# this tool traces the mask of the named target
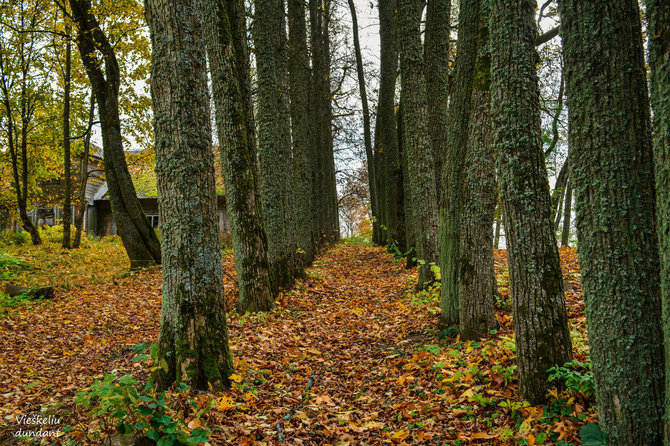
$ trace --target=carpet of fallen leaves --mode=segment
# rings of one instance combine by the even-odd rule
[[[277,308],[269,314],[241,315],[232,310],[236,296],[232,255],[223,257],[231,348],[236,362],[233,388],[222,394],[172,394],[174,410],[192,428],[203,426],[211,429],[210,444],[388,444],[578,444],[578,428],[597,419],[593,408],[584,397],[553,389],[546,406],[526,406],[517,402],[514,348],[505,251],[495,251],[497,278],[501,295],[496,310],[501,329],[479,342],[465,342],[435,328],[439,314],[437,293],[412,291],[417,272],[404,269],[403,261],[396,261],[381,248],[363,244],[340,244],[323,253],[293,289],[280,295]],[[56,414],[79,433],[73,438],[82,443],[101,425],[73,403],[74,394],[109,372],[147,378],[148,364],[133,361],[132,345],[157,341],[160,310],[160,269],[125,274],[123,251],[116,245],[96,261],[109,262],[96,280],[97,262],[80,265],[66,257],[79,255],[52,248],[50,265],[35,266],[30,273],[33,282],[62,277],[68,269],[67,287],[58,286],[55,300],[19,308],[0,317],[0,443],[10,442],[18,414]],[[575,358],[584,361],[588,351],[576,253],[571,249],[561,249]],[[216,398],[217,405],[198,417],[188,399],[200,409]],[[26,251],[20,254],[34,262],[37,258]]]

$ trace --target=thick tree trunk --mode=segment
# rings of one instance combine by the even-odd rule
[[[382,219],[379,210],[376,169],[376,160],[374,159],[371,132],[370,117],[365,80],[365,75],[359,39],[358,24],[354,0],[348,0],[349,9],[351,13],[354,45],[356,61],[359,92],[361,98],[363,119],[364,135],[364,142],[368,171],[368,181],[372,216],[373,240],[375,243],[382,244],[386,242],[380,233]]]
[[[281,288],[289,287],[293,283],[297,248],[295,244],[295,227],[291,227],[290,212],[287,208],[292,185],[290,181],[292,166],[291,148],[284,127],[290,125],[289,121],[284,119],[280,72],[282,66],[278,49],[281,43],[279,2],[275,0],[257,0],[255,4],[255,19],[253,30],[255,45],[258,86],[258,111],[257,115],[259,130],[258,148],[261,174],[261,188],[262,214],[267,237],[271,276],[274,283]]]
[[[380,79],[375,144],[375,161],[378,161],[377,177],[378,187],[378,199],[380,203],[380,215],[387,229],[386,240],[381,241],[391,247],[395,246],[403,254],[407,249],[405,234],[404,193],[402,159],[398,137],[399,131],[396,127],[395,98],[396,83],[398,64],[398,52],[394,21],[395,9],[395,0],[378,2],[380,34]]]
[[[398,0],[398,32],[399,36],[403,121],[403,149],[407,153],[410,199],[412,211],[412,220],[415,232],[416,257],[420,264],[417,288],[424,288],[436,279],[429,263],[438,262],[438,209],[434,160],[428,127],[426,92],[420,26],[423,3],[415,0]]]
[[[562,231],[561,240],[561,247],[569,247],[570,229],[571,225],[572,203],[572,181],[568,181],[565,196],[564,215]]]
[[[459,296],[460,260],[459,256],[460,238],[460,219],[465,202],[463,198],[465,159],[467,155],[471,97],[475,65],[477,59],[480,6],[479,0],[462,0],[459,12],[458,50],[454,66],[453,87],[447,118],[449,130],[446,142],[446,157],[443,174],[444,189],[440,206],[440,231],[441,303],[440,325],[446,327],[459,322]]]
[[[161,262],[160,244],[154,230],[149,223],[138,200],[134,186],[128,170],[123,149],[118,102],[118,95],[120,84],[120,74],[114,51],[92,12],[90,0],[70,0],[72,16],[78,27],[76,40],[83,63],[95,94],[98,105],[103,145],[104,166],[111,208],[121,238],[130,261],[131,269]],[[104,73],[99,62],[100,52],[104,60]]]
[[[649,39],[649,61],[651,72],[651,100],[654,113],[653,121],[656,198],[661,275],[662,314],[665,345],[665,408],[664,445],[670,446],[670,386],[670,3],[662,0],[648,0],[647,11]]]
[[[536,30],[534,16],[535,3],[525,0],[492,0],[489,24],[491,42],[492,106],[494,121],[494,146],[497,156],[507,244],[519,380],[519,396],[535,405],[546,400],[547,382],[547,368],[567,362],[572,358],[560,261],[550,213],[550,194],[541,142],[538,80],[536,73],[537,54],[535,48]]]
[[[468,130],[462,205],[462,212],[460,221],[459,272],[459,286],[460,330],[462,339],[476,339],[489,336],[491,330],[498,326],[494,308],[498,294],[494,270],[492,229],[496,204],[496,184],[493,145],[492,122],[490,110],[490,60],[488,36],[488,18],[483,7],[478,16],[477,60],[474,71]]]
[[[307,266],[313,261],[315,254],[315,242],[313,238],[313,201],[312,192],[313,182],[310,117],[310,84],[311,84],[308,52],[305,4],[303,0],[288,0],[289,50],[288,57],[290,92],[291,119],[293,148],[296,225],[298,256],[299,263],[303,266]]]
[[[72,200],[71,155],[70,126],[71,67],[71,51],[70,28],[68,24],[65,28],[65,43],[66,47],[65,51],[64,76],[63,120],[63,142],[62,140],[64,167],[64,177],[63,188],[64,186],[63,215],[62,221],[63,227],[63,235],[62,246],[66,249],[71,249]]]
[[[664,377],[659,262],[655,220],[654,169],[650,133],[650,114],[638,2],[634,0],[609,0],[596,3],[576,0],[559,1],[566,72],[569,116],[570,170],[575,187],[579,256],[586,307],[590,352],[596,389],[599,421],[609,436],[608,445],[656,445],[662,442]]]
[[[274,292],[270,278],[266,235],[263,226],[257,194],[252,155],[256,150],[248,145],[256,139],[247,133],[254,127],[248,123],[253,117],[248,115],[245,105],[249,98],[243,96],[245,79],[250,74],[245,70],[246,50],[244,43],[246,28],[240,26],[244,21],[244,1],[203,0],[206,40],[211,72],[213,96],[228,214],[230,221],[239,292],[238,307],[242,312],[268,311],[274,306]],[[236,40],[243,44],[234,45]]]
[[[435,173],[438,204],[445,189],[442,183],[442,171],[447,149],[448,108],[449,100],[449,71],[451,0],[427,0],[424,53],[425,57],[425,72],[427,95],[428,126],[435,166]]]
[[[164,389],[180,381],[198,390],[220,389],[229,385],[229,376],[233,369],[227,334],[213,160],[208,88],[207,84],[205,43],[202,35],[203,19],[201,1],[147,0],[146,15],[152,38],[151,84],[156,138],[156,164],[163,249],[163,298],[159,339],[159,358],[167,363],[167,370],[159,369],[154,376],[158,387]]]

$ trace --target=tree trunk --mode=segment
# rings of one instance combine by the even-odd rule
[[[377,184],[375,167],[376,163],[373,152],[369,109],[366,90],[365,76],[358,32],[358,24],[354,0],[348,0],[349,9],[351,13],[354,45],[356,61],[359,90],[362,104],[362,108],[364,131],[364,142],[368,171],[368,180],[372,217],[373,237],[373,241],[382,245],[385,241],[380,233],[382,220],[379,211]]]
[[[278,286],[284,288],[289,287],[294,279],[294,265],[297,248],[294,242],[295,228],[290,226],[289,213],[287,207],[291,176],[286,164],[291,162],[291,148],[286,138],[284,127],[291,124],[283,118],[283,107],[279,72],[282,65],[279,59],[280,33],[280,17],[279,2],[275,0],[257,0],[255,4],[255,19],[253,30],[255,44],[258,90],[258,97],[259,157],[261,173],[261,188],[262,214],[268,242],[268,250],[272,280]]]
[[[64,186],[63,215],[62,221],[63,227],[63,236],[62,245],[64,249],[71,249],[71,240],[72,208],[71,197],[72,193],[71,162],[70,119],[70,103],[71,81],[71,51],[70,28],[67,24],[65,30],[65,43],[66,47],[65,52],[64,90],[63,111],[63,142],[62,142],[64,162]]]
[[[249,99],[243,96],[245,79],[249,74],[245,69],[246,51],[245,38],[246,28],[239,26],[244,23],[244,1],[203,0],[206,40],[211,72],[213,96],[226,198],[226,205],[230,221],[239,293],[238,308],[243,312],[268,311],[273,307],[275,294],[270,280],[266,235],[263,227],[254,174],[252,153],[256,150],[248,145],[256,139],[247,133],[254,127],[248,123],[254,117],[247,115],[245,104]],[[234,45],[236,40],[243,44]]]
[[[464,163],[465,168],[459,238],[459,283],[460,330],[462,340],[472,340],[489,336],[491,330],[498,326],[494,308],[498,294],[494,270],[492,229],[496,204],[496,184],[493,145],[492,124],[490,109],[490,60],[488,36],[488,19],[485,10],[481,7],[477,20],[477,60],[474,68],[466,153]]]
[[[571,224],[572,202],[572,181],[568,181],[568,182],[565,194],[564,217],[562,230],[561,243],[561,247],[568,247],[569,245],[570,230]]]
[[[233,369],[226,324],[213,156],[211,144],[211,131],[205,45],[202,34],[203,20],[201,3],[197,0],[147,0],[146,15],[151,32],[152,46],[151,84],[156,138],[156,164],[163,249],[163,297],[158,357],[167,363],[167,370],[160,368],[154,376],[157,387],[164,389],[180,381],[197,390],[218,390],[229,385],[229,376]]]
[[[38,231],[27,213],[29,178],[29,169],[27,149],[28,145],[27,139],[29,131],[28,127],[31,123],[33,105],[29,103],[28,82],[30,67],[25,56],[26,48],[21,44],[19,50],[20,68],[19,114],[17,118],[21,121],[20,132],[17,128],[14,108],[12,102],[12,89],[14,82],[9,76],[16,73],[10,73],[9,63],[6,59],[6,48],[0,46],[0,70],[2,97],[2,104],[4,109],[4,117],[7,123],[6,133],[7,137],[7,144],[10,154],[14,184],[19,212],[23,227],[31,236],[32,243],[36,246],[41,244],[41,239]]]
[[[316,175],[315,180],[314,199],[317,204],[315,219],[317,223],[317,238],[321,246],[330,244],[339,240],[339,220],[332,134],[332,112],[330,82],[330,53],[329,28],[331,9],[331,0],[309,0],[312,54],[312,101],[314,105],[313,120],[313,145]]]
[[[437,198],[439,203],[444,190],[442,179],[443,162],[446,156],[447,142],[449,91],[449,71],[451,0],[427,0],[424,53],[426,65],[425,72],[427,95],[428,126],[435,167]]]
[[[305,14],[305,4],[303,0],[288,0],[289,50],[289,72],[291,117],[293,148],[296,225],[299,264],[306,267],[313,261],[315,254],[315,242],[313,238],[313,201],[312,192],[313,182],[310,117],[311,112],[310,93],[311,84],[307,40],[307,32]]]
[[[480,4],[479,0],[462,0],[459,12],[458,50],[454,66],[453,87],[447,118],[449,130],[446,142],[446,158],[443,175],[444,189],[440,206],[440,233],[441,301],[440,326],[445,327],[459,323],[459,298],[460,258],[459,254],[460,238],[460,219],[465,201],[463,201],[465,159],[467,155],[470,109],[474,72],[478,48]]]
[[[654,139],[653,144],[655,167],[656,200],[661,274],[662,315],[665,344],[665,408],[664,445],[670,446],[670,376],[670,3],[662,0],[647,0],[647,10],[649,41],[649,61],[651,73],[651,100],[654,113],[653,123]]]
[[[88,167],[90,152],[90,142],[95,110],[95,95],[91,91],[89,114],[89,118],[86,133],[84,139],[84,150],[80,166],[80,172],[81,176],[78,203],[78,212],[75,224],[75,235],[72,248],[79,248],[80,246],[84,220],[87,210],[86,189],[89,177]]]
[[[161,262],[160,244],[154,230],[149,223],[140,204],[126,163],[121,132],[118,99],[120,80],[119,68],[113,49],[92,12],[90,0],[70,0],[72,16],[78,28],[76,40],[83,63],[95,94],[98,105],[103,145],[104,166],[111,208],[121,238],[130,261],[131,269]],[[105,71],[103,71],[99,61],[99,52],[103,55]]]
[[[524,0],[492,0],[489,24],[491,42],[492,106],[494,121],[494,144],[500,177],[501,200],[503,204],[510,276],[519,381],[519,397],[537,405],[546,400],[547,382],[547,368],[570,361],[572,354],[559,256],[551,216],[549,188],[541,141],[538,79],[536,73],[537,54],[535,48],[536,30],[534,16],[534,3]]]
[[[387,240],[380,241],[391,247],[395,246],[402,254],[407,250],[405,230],[404,193],[404,183],[402,161],[398,136],[400,131],[396,128],[395,97],[396,83],[398,64],[398,54],[394,20],[396,1],[391,0],[378,3],[380,34],[380,80],[375,145],[375,161],[382,158],[376,173],[378,184],[377,193],[381,211],[383,207],[382,219],[387,228]]]
[[[434,161],[428,128],[426,93],[420,26],[423,3],[415,0],[398,0],[398,28],[400,52],[401,81],[403,114],[403,148],[407,153],[407,166],[413,227],[415,231],[416,258],[420,265],[417,288],[424,288],[435,280],[435,275],[428,264],[439,261],[438,246],[438,209]]]
[[[566,71],[569,117],[570,171],[575,187],[579,256],[586,309],[590,350],[600,423],[609,435],[608,445],[656,445],[662,443],[664,372],[661,315],[659,260],[655,223],[654,170],[650,133],[650,113],[638,1],[632,0],[609,0],[596,3],[574,0],[563,0],[559,3]]]

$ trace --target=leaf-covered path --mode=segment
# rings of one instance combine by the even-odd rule
[[[453,444],[457,440],[482,444],[511,444],[521,440],[533,444],[542,438],[574,441],[578,415],[584,422],[595,417],[584,404],[572,402],[572,410],[547,414],[543,407],[515,406],[514,352],[505,279],[504,256],[497,259],[502,298],[497,311],[501,329],[489,340],[467,343],[437,333],[437,296],[426,293],[417,296],[411,292],[417,273],[404,269],[403,261],[395,261],[381,248],[364,245],[339,244],[322,255],[293,288],[278,299],[278,308],[269,314],[249,315],[229,314],[230,340],[236,367],[233,388],[223,394],[173,395],[171,411],[185,420],[191,428],[202,426],[212,429],[211,444],[272,444],[282,441],[287,444]],[[107,372],[147,377],[148,363],[133,363],[132,345],[157,340],[160,308],[160,271],[152,270],[58,294],[54,303],[0,318],[0,408],[4,426],[0,425],[0,441],[9,437],[16,414],[56,413],[77,430],[77,438],[83,442],[101,428],[84,411],[73,406],[73,395]],[[584,326],[573,252],[563,251],[571,319],[578,334]],[[227,299],[231,309],[236,295],[232,258],[224,260]],[[212,407],[196,418],[197,408]]]

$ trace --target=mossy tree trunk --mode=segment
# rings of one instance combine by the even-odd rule
[[[404,201],[404,183],[402,161],[396,125],[395,96],[398,62],[398,53],[395,26],[395,0],[391,0],[378,3],[380,35],[380,76],[375,145],[375,161],[382,158],[378,165],[378,198],[380,202],[380,214],[387,229],[387,240],[383,241],[391,247],[395,245],[400,252],[406,252]]]
[[[496,184],[493,145],[492,120],[490,109],[490,58],[488,36],[488,14],[487,1],[482,1],[478,18],[477,55],[473,78],[465,162],[462,207],[459,236],[460,240],[459,253],[459,304],[460,330],[462,339],[476,339],[488,336],[498,325],[494,310],[496,299],[498,293],[494,270],[493,251],[493,235],[492,230],[496,205]]]
[[[449,89],[450,24],[451,12],[451,0],[428,0],[426,11],[425,40],[424,48],[425,60],[425,72],[427,95],[428,126],[430,135],[435,167],[436,186],[438,203],[444,190],[442,186],[442,174],[443,162],[446,156],[448,119]]]
[[[154,376],[156,385],[163,390],[175,383],[184,383],[197,390],[221,389],[229,385],[229,376],[232,372],[232,360],[228,342],[223,284],[212,145],[205,45],[202,32],[203,26],[202,6],[200,0],[146,0],[146,17],[150,28],[152,44],[151,84],[156,140],[156,165],[163,254],[163,293],[158,358],[167,364],[167,370],[159,369]]]
[[[312,142],[314,163],[313,168],[315,173],[313,190],[315,207],[314,213],[317,243],[321,246],[328,245],[339,240],[339,220],[336,183],[332,133],[332,113],[330,77],[330,50],[329,27],[332,4],[330,0],[309,0],[312,64],[312,83],[311,102],[313,106],[312,113]]]
[[[661,263],[661,283],[662,315],[665,345],[665,410],[664,445],[670,446],[670,375],[670,3],[662,0],[647,0],[647,13],[649,38],[649,61],[651,73],[651,101],[654,112],[653,125],[653,141],[656,182],[656,200],[660,259]]]
[[[293,147],[296,225],[298,253],[298,258],[302,266],[306,266],[311,263],[315,255],[315,243],[313,237],[313,198],[312,193],[313,181],[310,116],[310,88],[311,83],[307,40],[306,13],[305,3],[301,0],[288,0],[289,53],[288,57],[291,117]]]
[[[440,234],[441,302],[440,326],[446,327],[459,322],[460,259],[459,255],[460,239],[460,219],[463,209],[464,169],[467,150],[472,89],[475,65],[477,59],[480,6],[480,0],[463,0],[460,5],[457,50],[453,76],[453,92],[450,99],[447,119],[449,131],[446,137],[445,153],[446,157],[443,172],[444,189],[440,206]]]
[[[270,280],[266,237],[262,222],[254,169],[255,157],[254,137],[248,133],[253,132],[253,116],[248,114],[245,105],[249,98],[244,96],[248,73],[244,68],[247,56],[243,0],[202,0],[205,20],[206,41],[211,73],[213,95],[227,208],[230,221],[239,292],[238,307],[243,312],[267,311],[273,307],[275,293]]]
[[[426,88],[424,73],[425,66],[422,48],[420,25],[424,2],[413,0],[398,0],[398,36],[400,52],[401,86],[402,91],[403,149],[407,154],[407,167],[412,218],[415,234],[416,257],[421,263],[417,288],[423,288],[434,281],[434,274],[429,265],[433,262],[438,262],[438,209],[434,159],[428,127]]]
[[[120,84],[120,72],[113,48],[91,10],[91,0],[70,0],[72,15],[78,29],[76,41],[82,60],[96,97],[100,120],[103,146],[104,168],[111,208],[120,236],[130,261],[131,269],[161,262],[160,244],[154,230],[148,222],[137,196],[126,162],[121,131],[118,96]],[[104,61],[104,71],[100,61],[101,57]]]
[[[292,160],[291,149],[284,126],[290,126],[290,121],[285,119],[280,70],[285,65],[280,62],[281,31],[280,4],[277,0],[256,0],[255,5],[255,19],[253,29],[255,48],[258,86],[257,115],[259,132],[258,139],[258,150],[260,163],[262,214],[268,242],[268,249],[273,283],[285,289],[292,284],[294,277],[297,247],[295,243],[295,220],[291,218],[289,206],[292,189]]]
[[[655,232],[654,177],[650,128],[650,113],[638,1],[632,0],[609,0],[596,3],[576,0],[559,1],[566,73],[569,117],[570,177],[574,180],[579,257],[586,308],[589,341],[600,424],[609,435],[608,445],[656,445],[662,443],[664,371],[657,236]]]
[[[501,198],[504,212],[517,357],[519,388],[519,397],[536,404],[546,401],[547,381],[547,368],[568,362],[572,356],[561,269],[551,215],[549,187],[541,143],[539,93],[536,65],[538,58],[535,47],[536,30],[534,17],[535,3],[527,0],[492,0],[489,21],[491,48],[491,78],[492,111],[494,123],[494,148],[497,157]]]

